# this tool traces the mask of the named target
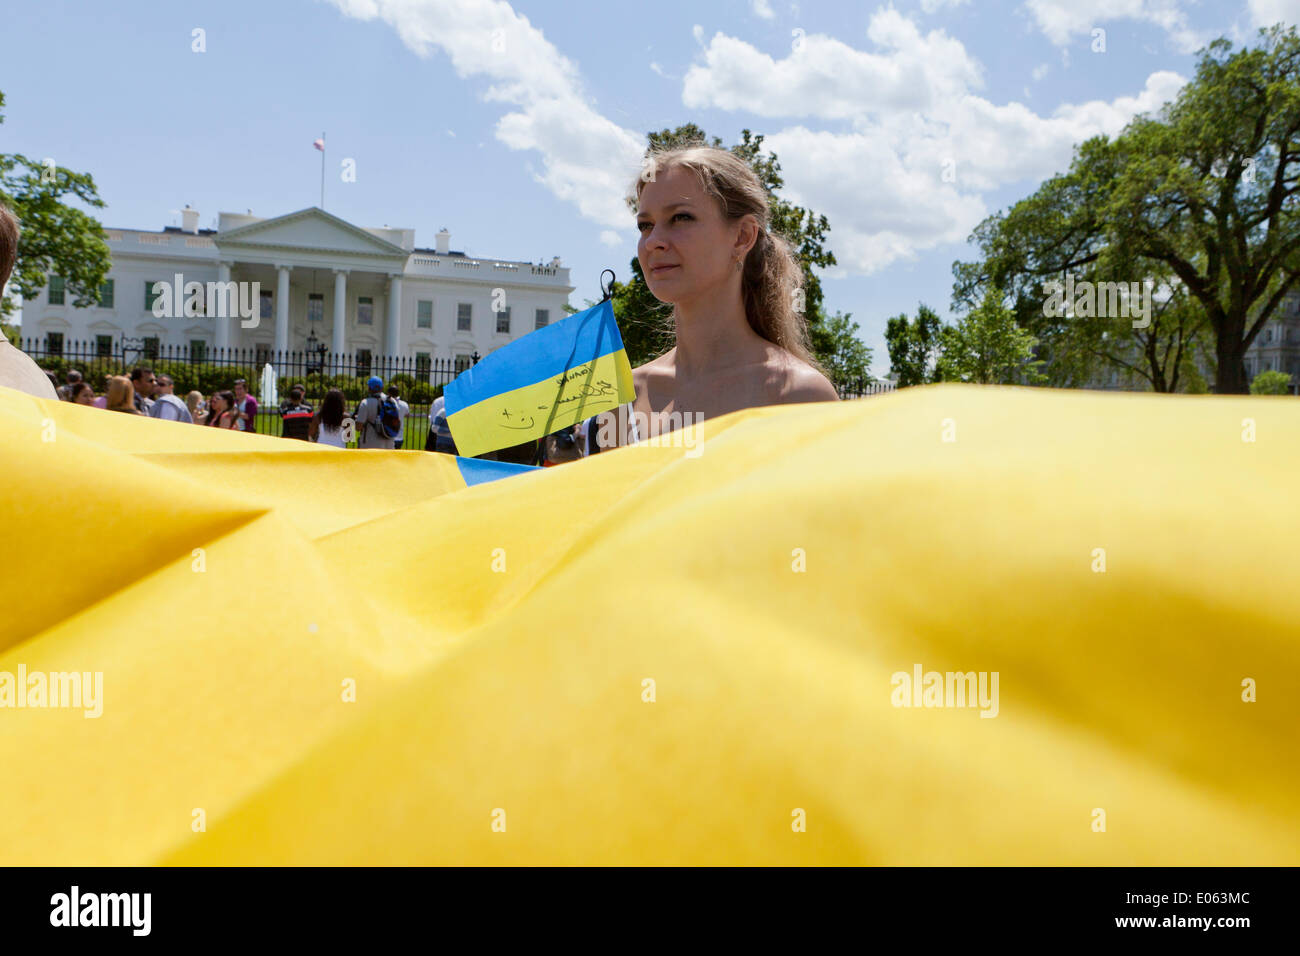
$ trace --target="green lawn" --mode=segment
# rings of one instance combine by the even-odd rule
[[[428,429],[427,407],[414,407],[406,422],[403,450],[424,450],[426,434]],[[255,427],[256,433],[280,437],[282,433],[282,420],[276,411],[259,409],[256,418]],[[352,449],[358,447],[355,440],[347,446]]]

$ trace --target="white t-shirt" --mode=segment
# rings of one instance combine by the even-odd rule
[[[0,333],[0,385],[16,389],[41,398],[58,399],[58,394],[45,373],[30,356],[13,346],[4,335]]]
[[[445,407],[445,397],[441,395],[433,401],[428,413],[429,431],[435,432],[434,422],[438,415],[442,413]]]
[[[408,402],[396,397],[395,402],[398,408],[399,418],[399,431],[394,440],[399,446],[405,438],[405,422],[410,413],[410,408]]]
[[[346,443],[343,438],[343,428],[330,426],[322,421],[319,425],[317,439],[317,443],[342,448],[346,448]],[[345,417],[344,422],[348,420]]]
[[[392,440],[380,435],[379,430],[374,423],[378,420],[380,404],[382,400],[379,394],[373,393],[362,400],[358,407],[355,420],[358,449],[377,448],[392,448]]]

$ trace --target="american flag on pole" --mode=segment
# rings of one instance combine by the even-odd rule
[[[319,138],[313,141],[313,146],[324,153],[325,150],[325,143],[323,138]]]

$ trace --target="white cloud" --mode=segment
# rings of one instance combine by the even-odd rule
[[[597,112],[583,90],[578,69],[527,19],[502,0],[327,0],[348,16],[363,20],[381,19],[395,30],[405,45],[422,58],[441,51],[461,77],[487,80],[490,85],[481,94],[486,101],[505,104],[509,110],[497,121],[496,139],[513,149],[539,151],[544,171],[533,177],[557,196],[576,205],[582,215],[605,226],[627,226],[629,214],[622,197],[640,167],[644,144],[643,137],[619,126]]]
[[[947,7],[957,7],[970,1],[968,0],[921,0],[921,6],[924,12],[928,14],[932,14],[941,9]]]
[[[621,245],[623,240],[619,233],[614,230],[603,230],[600,234],[599,239],[604,245],[613,247]]]
[[[768,0],[751,0],[751,6],[755,14],[764,19],[772,19],[776,16]]]
[[[1068,167],[1074,145],[1095,134],[1116,135],[1137,112],[1153,111],[1175,96],[1185,79],[1171,72],[1153,72],[1138,95],[1060,106],[1049,115],[1040,115],[1018,101],[998,105],[974,93],[982,86],[981,69],[959,42],[936,30],[925,34],[891,7],[874,14],[867,32],[881,52],[863,52],[827,36],[807,36],[803,48],[778,61],[740,40],[717,33],[710,42],[701,65],[692,66],[683,83],[683,103],[692,108],[712,107],[792,119],[850,122],[851,132],[817,131],[801,124],[767,135],[764,144],[780,157],[788,198],[831,217],[837,258],[851,272],[871,272],[939,244],[963,240],[987,211],[983,193],[1011,183],[1039,180]]]
[[[1190,29],[1182,0],[1027,0],[1025,6],[1037,25],[1053,44],[1063,46],[1079,35],[1090,36],[1092,30],[1107,22],[1126,19],[1151,23],[1165,30],[1178,50],[1185,53],[1194,51],[1209,41],[1209,35]]]
[[[846,135],[795,126],[765,137],[764,146],[779,155],[786,187],[783,194],[793,202],[826,214],[831,218],[836,257],[845,272],[870,274],[896,261],[913,257],[918,251],[941,243],[965,240],[972,226],[988,213],[980,196],[959,192],[955,184],[941,181],[941,165],[901,154],[878,127]]]
[[[805,36],[797,51],[778,61],[744,41],[718,32],[705,50],[705,64],[691,66],[684,79],[683,104],[691,108],[713,107],[731,110],[742,109],[764,116],[800,115],[813,102],[818,116],[838,120],[861,114],[865,102],[891,109],[924,111],[968,88],[982,86],[981,70],[960,42],[937,30],[922,37],[914,24],[892,8],[886,8],[872,16],[867,36],[887,52],[873,53],[857,50],[835,38],[819,35]]]
[[[1050,68],[1048,64],[1044,63],[1035,67],[1032,71],[1032,77],[1035,82],[1039,81],[1048,73]]]
[[[1300,23],[1300,0],[1249,0],[1248,5],[1252,25],[1258,27],[1266,27],[1278,22],[1282,22],[1290,25]]]

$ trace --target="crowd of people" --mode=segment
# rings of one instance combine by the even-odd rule
[[[259,405],[244,379],[236,379],[231,390],[217,390],[206,396],[196,389],[181,397],[175,394],[174,379],[141,365],[126,375],[107,376],[105,393],[98,396],[79,370],[69,369],[62,384],[53,372],[45,372],[59,399],[127,414],[240,431],[256,431]],[[278,409],[281,437],[346,448],[355,439],[357,449],[401,449],[405,446],[407,421],[412,411],[395,383],[385,387],[382,378],[372,375],[367,382],[367,394],[350,413],[344,393],[338,388],[329,389],[318,407],[307,401],[303,385],[293,384]],[[585,423],[558,431],[540,443],[534,442],[493,455],[499,460],[530,464],[552,465],[582,457]],[[458,455],[445,414],[444,399],[439,395],[428,412],[429,427],[423,450]]]

